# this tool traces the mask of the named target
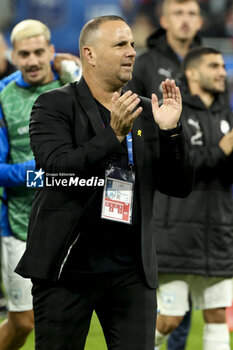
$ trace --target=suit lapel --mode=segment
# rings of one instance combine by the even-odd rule
[[[81,106],[88,118],[96,134],[97,134],[103,130],[103,122],[99,112],[98,108],[84,79],[82,77],[81,80],[75,85]],[[137,171],[140,177],[142,174],[144,158],[144,143],[143,138],[144,138],[142,126],[142,118],[140,115],[135,122],[132,130],[132,134],[134,158],[136,157],[136,161]]]
[[[103,130],[103,121],[100,115],[98,108],[90,91],[84,79],[82,77],[81,80],[75,85],[76,89],[79,99],[80,104],[83,110],[87,116],[96,134],[97,134]]]

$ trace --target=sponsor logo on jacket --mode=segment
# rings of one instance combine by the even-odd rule
[[[188,124],[192,126],[194,128],[195,134],[191,136],[191,137],[190,141],[192,145],[203,145],[203,141],[202,136],[203,138],[203,133],[200,126],[199,122],[196,120],[194,120],[191,118],[188,119]]]

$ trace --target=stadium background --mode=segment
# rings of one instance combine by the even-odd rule
[[[107,14],[115,14],[123,16],[131,27],[133,32],[137,51],[142,50],[145,46],[147,36],[158,27],[158,19],[161,12],[161,5],[164,0],[0,0],[0,29],[8,41],[10,54],[10,33],[15,24],[24,19],[32,18],[41,20],[47,24],[51,30],[52,34],[52,42],[55,46],[57,52],[69,52],[74,54],[78,54],[78,40],[81,28],[88,20],[96,16]],[[233,0],[199,0],[204,20],[203,28],[201,34],[204,45],[212,46],[222,51],[224,56],[227,70],[230,89],[231,104],[233,109]]]

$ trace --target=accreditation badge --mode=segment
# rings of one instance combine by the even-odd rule
[[[106,170],[105,179],[105,184],[103,194],[102,203],[101,218],[124,223],[131,224],[132,222],[132,215],[133,199],[135,179],[135,172],[127,170],[112,166]]]

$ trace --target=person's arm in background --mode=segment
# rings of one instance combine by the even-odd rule
[[[22,163],[12,164],[7,163],[9,152],[9,144],[7,130],[3,116],[2,110],[0,107],[0,187],[8,187],[19,186],[25,184],[26,178],[26,167],[35,168],[35,163],[34,159],[32,159]]]
[[[65,85],[67,83],[77,81],[79,80],[82,74],[81,63],[80,59],[76,56],[68,53],[56,53],[54,57],[52,64],[53,71],[58,74],[60,82]]]
[[[224,182],[228,183],[232,183],[233,177],[232,175],[233,171],[232,160],[233,156],[232,152],[233,148],[233,132],[232,130],[227,134],[222,137],[219,142],[211,146],[206,146],[204,140],[202,140],[202,144],[193,145],[191,142],[192,137],[196,135],[197,131],[187,121],[185,117],[181,118],[182,124],[184,128],[184,132],[189,145],[191,157],[195,166],[195,174],[196,181],[210,181],[216,178],[222,178]]]
[[[54,55],[54,59],[51,63],[54,73],[58,74],[59,78],[63,84],[67,84],[66,83],[75,81],[80,79],[82,73],[81,64],[79,57],[76,56],[68,53],[58,53]],[[21,76],[21,73],[18,69],[17,71],[11,74],[0,81],[0,91],[2,91],[4,87],[6,87],[11,81],[15,81],[16,80]]]

